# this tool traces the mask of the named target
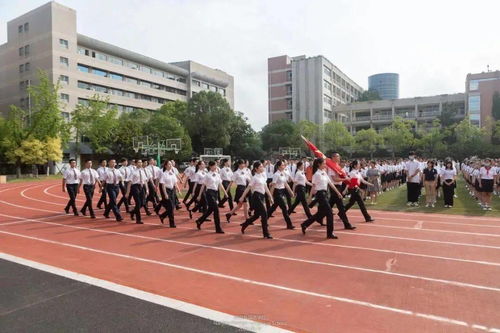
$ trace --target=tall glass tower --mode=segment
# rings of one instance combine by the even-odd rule
[[[369,76],[368,81],[369,90],[373,90],[377,91],[380,97],[385,100],[388,99],[399,99],[399,74],[395,73],[380,73]]]

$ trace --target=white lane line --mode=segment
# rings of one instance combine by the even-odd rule
[[[433,278],[401,273],[394,273],[394,272],[340,264],[304,259],[267,254],[235,249],[188,242],[153,237],[141,235],[129,234],[121,232],[104,230],[102,229],[68,225],[54,222],[40,221],[36,219],[24,219],[44,224],[55,225],[67,228],[96,232],[101,233],[156,241],[166,243],[209,249],[240,254],[294,262],[338,268],[359,271],[376,274],[382,274],[417,280],[421,280],[436,283],[451,285],[458,287],[469,288],[492,291],[496,292],[500,292],[500,288],[485,286],[457,281]]]
[[[254,332],[292,332],[283,329],[243,318],[182,301],[167,297],[158,295],[97,278],[48,265],[29,260],[8,254],[0,253],[0,258],[12,262],[50,273],[108,290],[163,306],[199,317],[215,321],[216,322]]]
[[[368,302],[314,292],[263,282],[226,274],[209,271],[150,259],[113,252],[82,246],[56,241],[35,237],[14,233],[4,231],[0,231],[0,233],[47,243],[54,244],[107,255],[164,266],[209,276],[260,286],[316,297],[347,303],[400,314],[418,317],[434,321],[443,322],[449,324],[467,327],[478,326],[478,324],[471,324],[463,321],[435,315],[416,312],[409,310],[386,306]]]
[[[346,248],[364,250],[387,253],[394,253],[413,256],[437,259],[448,260],[496,266],[500,265],[498,263],[454,258],[428,255],[397,251],[378,249],[345,245],[341,245],[326,243],[319,243],[306,241],[286,239],[284,238],[275,238],[275,240],[290,242],[296,242],[321,246],[328,246]],[[468,243],[464,243],[441,241],[436,241],[424,239],[419,239],[403,237],[390,236],[371,234],[336,231],[336,233],[360,236],[365,236],[379,238],[383,238],[421,242],[425,242],[439,244],[443,244],[457,246],[467,246],[492,249],[500,249],[500,247],[495,246],[483,245]],[[15,204],[0,200],[0,202],[12,206],[31,210],[35,210],[54,213],[59,213],[56,211],[52,211],[24,206]],[[249,235],[247,236],[250,237],[260,238],[259,236]],[[312,231],[323,232],[325,231],[313,229]],[[179,228],[189,229],[192,230],[192,228],[178,227]],[[279,227],[269,226],[274,229],[274,228],[278,229]],[[149,224],[153,226],[158,224]],[[234,234],[232,233],[226,232],[229,234]],[[256,225],[260,225],[257,222]],[[103,217],[98,217],[99,219]]]

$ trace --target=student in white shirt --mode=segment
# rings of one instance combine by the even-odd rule
[[[348,186],[350,196],[349,201],[345,207],[346,213],[356,202],[365,219],[365,222],[375,222],[369,214],[367,210],[363,200],[360,194],[360,185],[363,184],[370,186],[373,186],[373,184],[368,182],[364,179],[360,170],[361,168],[360,162],[357,160],[351,161],[350,168],[349,177],[351,180]]]
[[[159,168],[156,165],[156,161],[153,157],[148,160],[148,164],[145,168],[150,175],[148,185],[149,194],[146,198],[145,204],[148,209],[148,202],[151,202],[155,210],[158,203],[159,199],[157,192],[158,183],[161,172]]]
[[[159,215],[160,220],[163,225],[164,219],[168,216],[169,220],[169,224],[171,228],[176,228],[174,217],[175,210],[176,206],[176,193],[181,193],[177,185],[178,180],[177,176],[174,171],[172,161],[166,160],[163,165],[163,167],[159,182],[159,189],[161,197],[161,200],[157,207],[161,207],[155,212]],[[159,213],[162,206],[166,210],[161,214]]]
[[[337,239],[338,237],[333,233],[334,229],[334,220],[332,210],[328,201],[328,188],[330,187],[340,197],[341,195],[331,181],[327,173],[327,166],[323,158],[316,158],[313,163],[313,169],[312,188],[310,193],[310,197],[314,195],[318,203],[318,208],[317,213],[313,215],[301,224],[302,233],[305,234],[307,228],[314,222],[320,222],[325,216],[327,220],[327,239]]]
[[[265,169],[263,165],[259,160],[253,164],[252,174],[253,174],[248,186],[242,194],[240,198],[241,203],[251,190],[252,194],[251,198],[254,209],[254,213],[251,217],[246,219],[244,223],[241,224],[241,231],[243,235],[248,226],[253,224],[253,222],[260,218],[262,227],[263,237],[271,240],[272,238],[268,230],[267,215],[267,211],[265,203],[265,197],[268,196],[271,204],[273,203],[273,199],[267,185],[267,177],[264,177],[265,173]]]
[[[441,180],[443,189],[443,193],[445,208],[452,208],[453,206],[454,191],[456,178],[456,171],[453,167],[453,163],[450,161],[445,162],[445,168],[441,172]]]
[[[206,189],[206,199],[208,208],[200,218],[196,220],[196,224],[199,231],[201,229],[201,225],[205,222],[210,215],[213,214],[216,233],[223,234],[224,232],[221,227],[220,223],[219,212],[219,208],[217,203],[219,190],[227,197],[227,194],[225,189],[222,184],[222,181],[218,172],[217,171],[217,163],[214,161],[210,161],[208,164],[209,170],[206,174],[203,180],[202,185],[202,189],[199,191],[202,192]],[[201,192],[199,195],[201,196]],[[199,200],[201,199],[199,196]]]
[[[118,209],[120,209],[121,205],[124,204],[126,212],[129,213],[129,209],[128,198],[125,196],[132,171],[128,165],[128,161],[126,158],[122,158],[120,162],[121,166],[118,170],[121,174],[123,178],[123,180],[119,185],[122,196],[117,205]]]
[[[119,183],[123,181],[122,173],[115,168],[116,162],[114,159],[109,160],[107,171],[104,175],[104,180],[106,184],[106,190],[109,200],[108,204],[103,214],[105,218],[109,218],[110,211],[112,211],[115,217],[117,222],[123,221],[123,219],[117,206],[117,198],[119,191]]]
[[[148,178],[146,173],[143,167],[143,161],[140,159],[136,159],[136,167],[130,179],[127,190],[126,197],[129,197],[131,193],[134,199],[135,205],[134,209],[130,212],[132,220],[135,220],[137,224],[144,224],[141,220],[140,208],[144,207],[145,195],[148,196],[148,190],[147,186]]]
[[[197,162],[198,162],[196,158],[192,158],[190,162],[190,165],[184,171],[184,177],[186,180],[184,184],[184,189],[187,185],[188,186],[188,190],[183,199],[183,203],[185,204],[187,203],[189,198],[193,193],[195,182],[194,183],[194,178],[196,173],[195,170],[195,166]]]
[[[102,204],[104,204],[104,206],[107,206],[107,197],[106,190],[104,182],[104,174],[106,173],[107,169],[107,162],[105,159],[101,159],[99,163],[100,163],[100,167],[96,170],[99,175],[99,179],[101,183],[103,186],[100,199],[99,200],[96,206],[98,209],[102,209]]]
[[[79,192],[83,184],[83,189],[85,194],[86,200],[84,205],[80,211],[86,217],[86,210],[89,209],[90,217],[95,219],[96,217],[92,205],[92,201],[94,193],[96,183],[99,184],[100,189],[102,187],[99,180],[99,176],[96,170],[92,169],[92,160],[87,160],[85,163],[85,169],[81,171],[80,176],[80,180],[78,192]]]
[[[199,160],[196,164],[195,169],[195,175],[194,180],[195,184],[193,188],[193,194],[191,199],[186,204],[186,208],[188,211],[190,218],[192,218],[192,213],[198,211],[205,212],[207,208],[205,194],[202,190],[203,186],[203,181],[206,174],[205,162],[203,160]],[[195,207],[191,210],[190,207],[195,202]]]
[[[248,209],[247,198],[243,194],[251,178],[251,173],[250,175],[246,172],[245,168],[246,166],[245,161],[239,159],[236,163],[236,168],[233,173],[232,180],[228,187],[229,189],[233,183],[237,185],[234,200],[237,204],[230,212],[226,213],[226,219],[229,224],[230,220],[233,215],[236,215],[236,211],[243,207],[244,215],[245,219],[248,219]]]
[[[231,183],[233,172],[231,169],[230,164],[230,160],[228,159],[224,159],[221,161],[220,176],[222,180],[222,184],[226,191],[228,195],[221,200],[219,202],[219,207],[222,208],[224,207],[224,203],[227,201],[231,211],[234,208],[232,195],[229,186]]]
[[[76,167],[76,159],[69,159],[70,168],[66,169],[63,175],[62,186],[62,191],[65,192],[67,191],[69,198],[69,200],[64,210],[68,215],[70,207],[72,208],[74,215],[78,217],[78,211],[76,205],[76,198],[78,191],[78,187],[80,175],[80,171]]]
[[[494,183],[496,175],[495,174],[495,170],[491,163],[491,159],[485,159],[483,165],[479,171],[479,185],[482,191],[482,196],[483,210],[492,210],[491,207],[492,194],[494,187]]]
[[[288,229],[295,229],[289,216],[288,211],[287,205],[285,202],[285,194],[287,190],[289,192],[290,196],[294,195],[288,184],[288,175],[285,171],[286,164],[282,160],[278,160],[275,165],[275,173],[272,180],[270,192],[273,195],[274,203],[270,208],[267,213],[268,216],[272,216],[271,215],[279,206],[281,210]]]
[[[420,189],[421,171],[420,164],[415,158],[415,153],[410,151],[409,157],[409,161],[406,163],[405,168],[407,176],[407,206],[413,206],[418,207],[418,202],[420,193]]]
[[[289,207],[288,211],[290,215],[294,209],[299,205],[297,204],[302,204],[305,213],[308,218],[312,216],[312,215],[308,206],[306,195],[306,185],[312,185],[306,178],[304,171],[304,165],[302,161],[299,161],[296,166],[296,171],[293,178],[294,184],[293,182],[293,187],[292,191],[296,194],[296,198],[294,203]]]

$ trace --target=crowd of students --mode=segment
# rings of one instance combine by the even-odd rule
[[[241,225],[242,233],[259,218],[264,238],[271,238],[267,222],[279,208],[287,229],[295,229],[291,216],[300,204],[307,218],[300,225],[303,234],[314,221],[322,225],[326,217],[326,238],[337,238],[333,232],[333,207],[336,207],[338,216],[349,231],[357,229],[349,221],[347,213],[356,203],[366,222],[374,222],[364,202],[376,205],[378,196],[385,191],[389,191],[406,183],[407,189],[407,205],[417,207],[421,197],[424,193],[426,207],[435,207],[442,192],[444,207],[453,208],[457,176],[462,173],[470,193],[478,202],[484,210],[491,210],[491,195],[498,187],[500,175],[500,161],[471,159],[459,164],[451,160],[437,161],[417,158],[412,152],[407,159],[383,160],[353,160],[349,162],[342,160],[339,153],[333,153],[330,158],[346,171],[340,174],[329,168],[323,159],[278,160],[273,163],[268,160],[256,161],[251,165],[247,160],[237,160],[234,164],[229,160],[207,162],[193,158],[187,168],[182,173],[177,169],[173,160],[164,161],[160,170],[154,159],[121,159],[119,169],[115,160],[102,160],[98,169],[93,169],[91,160],[86,160],[84,169],[78,170],[75,159],[70,161],[70,167],[64,172],[62,188],[69,196],[66,213],[71,209],[75,215],[90,213],[91,219],[96,217],[91,201],[97,188],[101,194],[97,206],[108,219],[112,212],[117,221],[123,221],[121,206],[134,222],[143,224],[141,210],[147,215],[152,215],[149,204],[163,224],[168,217],[169,227],[175,228],[175,211],[183,208],[179,200],[182,187],[187,190],[182,200],[191,220],[196,213],[195,223],[198,229],[212,217],[216,233],[223,233],[219,210],[229,204],[225,217],[228,224],[236,213],[242,210],[245,220]],[[82,188],[86,198],[84,206],[78,211],[75,198]],[[234,198],[231,190],[234,186]],[[316,213],[312,211],[317,206]]]

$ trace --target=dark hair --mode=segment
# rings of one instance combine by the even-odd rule
[[[430,163],[432,166],[433,168],[435,166],[435,162],[431,160],[427,161],[427,165],[428,164]]]
[[[222,168],[229,160],[227,158],[223,158],[225,159],[222,159],[220,164]]]
[[[107,162],[107,160],[105,159],[100,159],[99,161],[99,165],[100,164],[105,161]],[[70,161],[71,161],[71,160],[70,159]]]
[[[85,163],[90,162],[92,162],[92,159],[87,159],[86,158]],[[70,161],[71,163],[71,160]]]
[[[203,160],[199,160],[196,165],[195,168],[195,172],[198,172],[199,170],[199,168],[202,162],[203,164],[204,162]]]
[[[350,164],[349,167],[351,172],[359,163],[359,161],[357,160],[353,160]]]
[[[197,162],[197,158],[193,158],[192,157],[191,162]]]
[[[320,165],[324,163],[324,159],[322,158],[316,158],[313,162],[313,174],[315,174],[319,168]]]
[[[75,159],[69,159],[69,163],[73,162],[77,162],[76,161]]]
[[[410,155],[415,155],[415,152],[414,151],[410,151],[409,154]]]
[[[332,156],[332,157],[336,155],[339,155],[340,156],[339,152],[335,151],[333,151],[330,156]]]
[[[211,167],[217,165],[216,161],[215,161],[212,160],[208,162],[208,166]]]
[[[274,172],[276,173],[278,169],[282,164],[283,166],[284,160],[279,160],[275,163],[274,168]]]
[[[453,165],[452,161],[446,161],[445,164],[445,169],[453,169]],[[448,166],[449,165],[452,167],[448,168]]]
[[[165,171],[166,169],[166,167],[168,163],[170,160],[169,161],[168,159],[164,161],[162,165],[162,171]]]
[[[255,175],[256,169],[257,169],[263,164],[259,161],[257,161],[253,163],[252,169],[251,171],[252,175]]]
[[[241,165],[245,163],[245,161],[241,159],[239,159],[235,162],[233,171],[236,171],[239,167]]]
[[[296,167],[295,174],[299,168],[304,164],[302,163],[304,162],[300,161],[298,162],[297,162]]]
[[[122,163],[128,161],[127,158],[121,158],[120,162]]]

